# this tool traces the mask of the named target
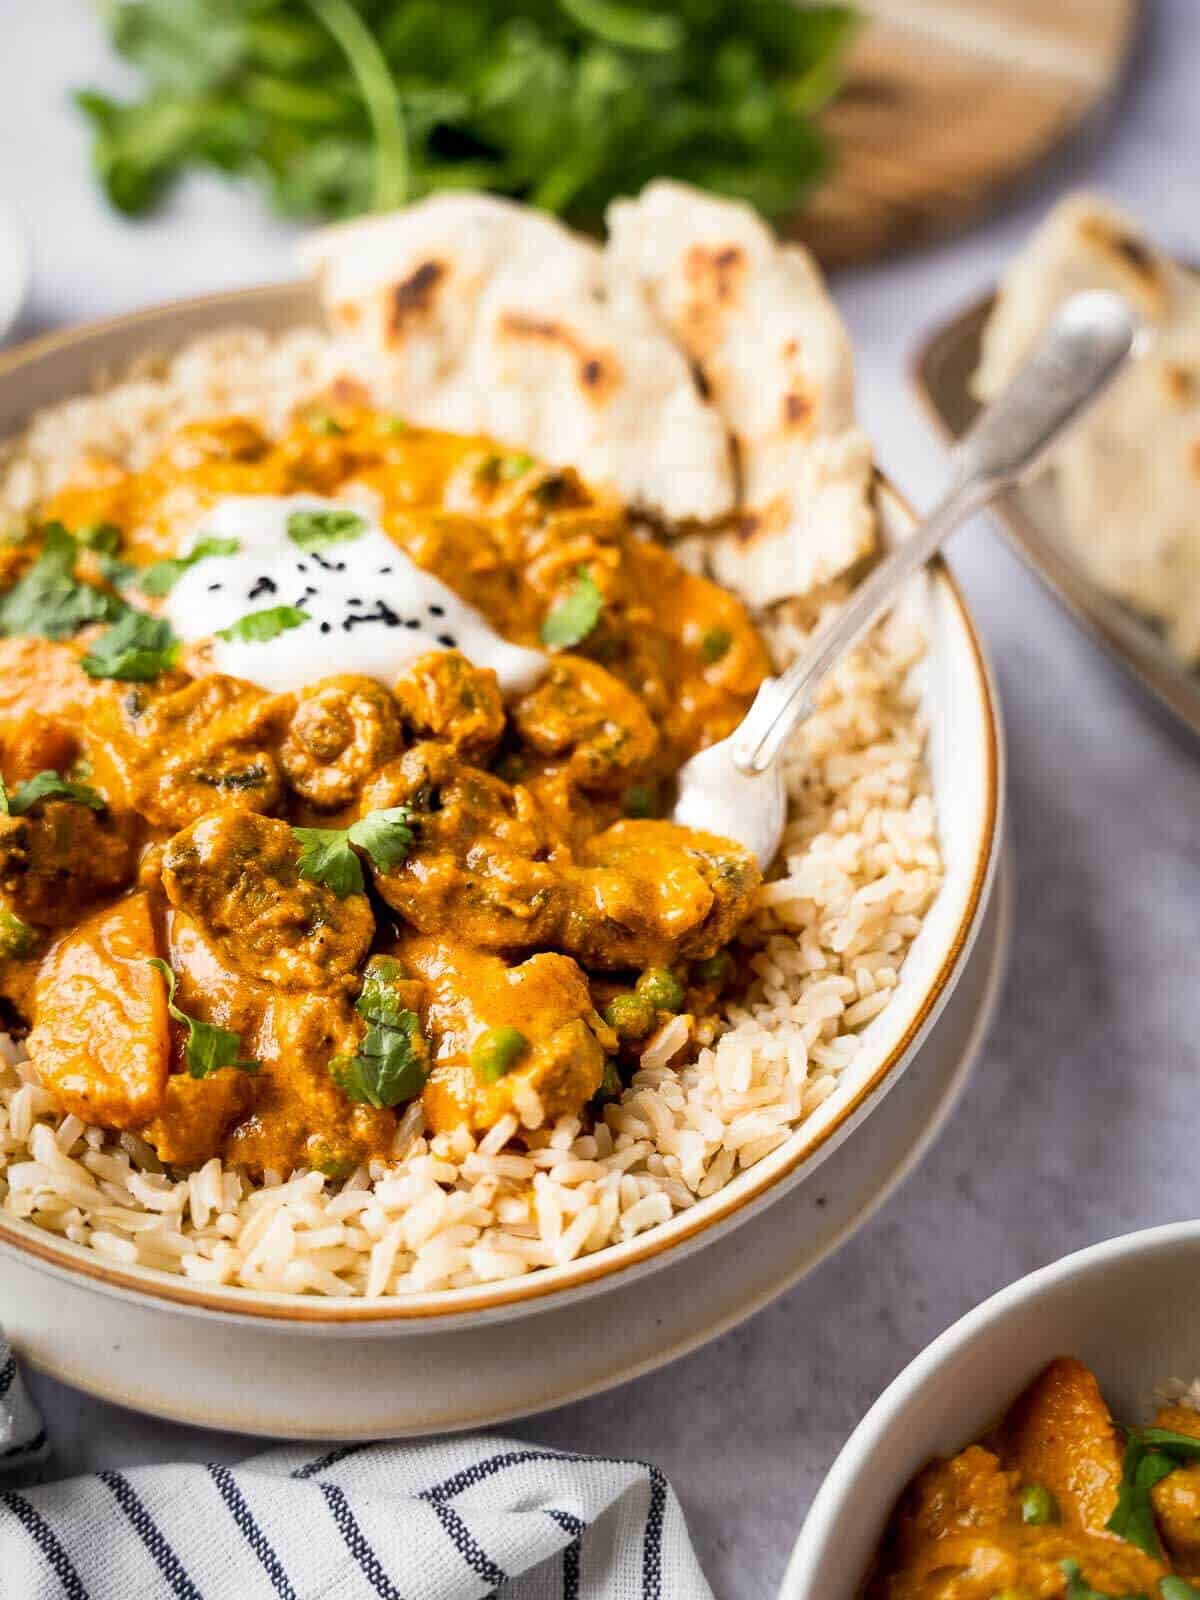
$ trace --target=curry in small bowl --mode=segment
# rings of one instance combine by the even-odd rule
[[[1063,1357],[1050,1363],[986,1437],[952,1457],[931,1462],[912,1482],[891,1518],[865,1592],[868,1600],[1095,1600],[1192,1600],[1200,1591],[1190,1580],[1200,1578],[1200,1412],[1179,1403],[1162,1407],[1148,1428],[1118,1427],[1092,1373],[1081,1362]]]

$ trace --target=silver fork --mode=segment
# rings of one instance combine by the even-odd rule
[[[952,451],[950,484],[936,508],[866,578],[832,622],[818,634],[810,649],[779,677],[765,680],[743,722],[730,736],[689,760],[679,771],[674,821],[730,837],[746,845],[765,869],[777,851],[787,812],[780,752],[796,729],[813,711],[820,685],[843,657],[896,602],[905,584],[939,549],[948,536],[998,494],[1032,475],[1063,435],[1102,394],[1140,343],[1142,329],[1131,307],[1120,296],[1103,290],[1076,294],[1063,304],[1024,365]]]

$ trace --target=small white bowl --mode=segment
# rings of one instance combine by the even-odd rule
[[[779,1600],[858,1600],[873,1554],[892,1509],[912,1476],[933,1456],[954,1453],[986,1431],[1044,1365],[1059,1355],[1074,1355],[1093,1368],[1115,1417],[1132,1422],[1145,1420],[1157,1387],[1169,1379],[1200,1377],[1200,1220],[1131,1233],[1075,1253],[1008,1286],[947,1330],[894,1380],[860,1423],[837,1458],[808,1514],[785,1576]]]
[[[14,325],[24,304],[30,280],[30,257],[28,244],[24,233],[13,214],[6,208],[0,206],[0,341],[4,338]]]

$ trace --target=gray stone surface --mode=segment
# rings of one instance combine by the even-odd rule
[[[932,1337],[994,1289],[1069,1250],[1136,1227],[1196,1214],[1200,1193],[1196,1152],[1200,769],[1140,708],[990,532],[980,525],[963,535],[953,555],[998,666],[1010,741],[1010,815],[1019,877],[1015,951],[1002,1011],[966,1099],[931,1157],[881,1215],[802,1286],[712,1347],[620,1391],[520,1424],[523,1435],[576,1449],[653,1456],[674,1479],[715,1591],[749,1600],[775,1593],[798,1522],[841,1442],[879,1391]],[[132,226],[108,214],[88,181],[81,132],[66,99],[69,86],[110,73],[86,9],[67,0],[0,0],[0,199],[22,214],[36,245],[36,279],[25,332],[174,296],[290,275],[287,230],[265,218],[255,201],[214,182],[194,182],[159,219]],[[920,502],[938,485],[939,452],[906,390],[906,361],[921,332],[985,287],[1057,190],[1084,181],[1112,191],[1179,247],[1200,256],[1200,6],[1192,0],[1156,4],[1130,81],[1108,126],[992,222],[965,238],[841,280],[836,290],[858,341],[863,407],[884,464]],[[35,1379],[54,1439],[57,1474],[182,1457],[237,1459],[247,1442],[151,1422]]]

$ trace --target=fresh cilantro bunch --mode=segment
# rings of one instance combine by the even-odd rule
[[[115,47],[143,76],[141,96],[122,103],[90,90],[76,96],[94,128],[94,166],[114,205],[129,213],[144,212],[186,170],[203,165],[263,181],[279,211],[296,216],[345,216],[402,205],[438,188],[480,188],[510,195],[585,223],[595,223],[613,195],[634,192],[653,176],[666,175],[748,200],[770,216],[788,212],[826,171],[827,150],[810,117],[836,90],[840,60],[855,22],[849,7],[780,0],[249,0],[118,0],[104,11]]]

